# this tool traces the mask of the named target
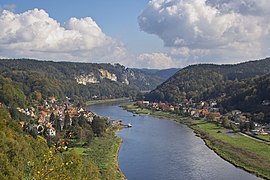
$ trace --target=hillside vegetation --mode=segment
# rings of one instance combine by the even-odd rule
[[[9,112],[4,108],[0,106],[0,132],[1,136],[0,145],[0,179],[4,180],[15,179],[67,179],[71,177],[77,179],[99,179],[102,177],[99,171],[99,169],[91,159],[86,156],[84,158],[75,153],[70,153],[66,155],[55,152],[53,149],[48,147],[46,139],[40,136],[34,138],[30,135],[24,132],[16,121],[11,118]]]
[[[22,88],[23,91],[27,96],[33,93],[40,93],[45,97],[55,96],[58,97],[65,97],[67,96],[73,99],[82,99],[86,100],[116,98],[134,96],[140,91],[149,90],[153,89],[167,79],[164,78],[164,77],[135,69],[130,69],[118,64],[113,65],[109,64],[80,63],[62,62],[40,61],[25,59],[2,59],[0,62],[0,73],[3,77],[12,81]]]
[[[224,65],[202,64],[189,66],[179,71],[173,76],[148,94],[146,96],[146,100],[157,101],[178,102],[182,102],[186,99],[190,99],[191,98],[196,101],[213,100],[217,100],[224,112],[236,109],[246,112],[255,113],[263,112],[265,115],[264,119],[267,120],[270,115],[269,113],[270,107],[262,103],[270,100],[269,94],[270,90],[270,58],[265,59],[256,61],[251,61],[233,65]]]
[[[204,94],[211,91],[219,85],[222,85],[226,82],[236,82],[258,76],[261,76],[270,73],[270,58],[267,59],[242,63],[234,65],[224,65],[204,64],[192,65],[182,69],[173,76],[159,86],[149,94],[148,93],[147,99],[155,100],[176,101],[180,101],[184,99],[195,98],[199,99],[204,98]]]

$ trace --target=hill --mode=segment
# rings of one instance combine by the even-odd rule
[[[146,99],[154,101],[180,102],[185,99],[194,98],[192,99],[199,100],[208,99],[214,96],[219,96],[223,93],[221,89],[227,84],[231,82],[236,82],[246,80],[250,78],[257,77],[270,73],[270,57],[262,60],[252,61],[247,62],[233,65],[224,65],[204,64],[192,65],[182,69],[173,76],[159,86],[148,94],[146,95]],[[215,89],[220,89],[220,91],[215,91]]]
[[[84,100],[112,98],[134,96],[140,91],[151,90],[155,88],[165,80],[165,78],[159,75],[146,73],[138,69],[127,68],[119,64],[114,65],[110,64],[79,63],[65,62],[41,61],[26,59],[2,59],[0,62],[0,75],[11,80],[21,87],[26,96],[30,96],[34,93],[39,92],[45,97],[54,96],[61,97],[65,97],[67,96],[73,99],[84,99]]]
[[[262,116],[261,119],[268,123],[270,122],[270,93],[269,95],[270,89],[270,74],[268,74],[263,76],[255,78],[251,78],[246,80],[234,82],[229,82],[224,85],[222,89],[218,88],[212,91],[209,95],[210,98],[214,98],[219,99],[220,106],[227,111],[230,111],[236,109],[253,114],[259,114]],[[221,91],[225,96],[216,96],[218,95],[217,91]]]

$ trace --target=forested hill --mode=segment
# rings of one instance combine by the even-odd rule
[[[238,109],[244,112],[257,113],[262,112],[265,116],[264,118],[269,124],[270,120],[270,83],[270,74],[268,74],[263,76],[255,78],[251,78],[243,81],[227,82],[224,86],[220,86],[212,91],[209,95],[209,98],[214,97],[219,101],[221,105],[226,111],[230,111],[236,109]],[[219,92],[224,92],[222,93],[227,95],[221,96]]]
[[[207,99],[214,95],[217,96],[224,92],[221,91],[228,83],[237,82],[251,78],[261,76],[270,73],[270,57],[262,60],[252,61],[247,62],[233,65],[222,65],[204,64],[192,65],[180,70],[176,74],[152,91],[147,95],[146,94],[146,99],[154,101],[158,101],[179,102],[185,99],[193,98],[194,100]],[[220,91],[214,91],[218,88]],[[219,94],[212,93],[214,92],[219,93]]]
[[[163,76],[147,73],[138,69],[127,68],[119,64],[114,65],[110,64],[79,63],[65,62],[40,61],[25,59],[2,59],[0,62],[0,74],[3,78],[7,78],[16,83],[16,85],[21,87],[26,96],[28,96],[35,92],[40,92],[45,97],[53,96],[62,97],[67,96],[76,99],[83,98],[87,100],[95,98],[110,98],[130,96],[134,96],[139,90],[149,90],[153,89],[166,80]]]

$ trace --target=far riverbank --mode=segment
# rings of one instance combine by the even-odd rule
[[[189,127],[193,129],[196,134],[203,139],[205,143],[208,147],[216,152],[219,156],[238,167],[243,169],[258,176],[263,178],[270,179],[270,155],[268,152],[270,151],[270,147],[268,144],[251,139],[242,135],[238,133],[234,133],[229,130],[222,127],[214,123],[203,120],[193,120],[188,117],[182,117],[168,112],[156,111],[152,111],[148,109],[144,109],[136,107],[132,102],[127,104],[123,105],[124,109],[137,114],[144,114],[171,119],[177,122],[185,124]]]
[[[101,104],[108,103],[122,101],[126,101],[130,99],[128,97],[124,97],[122,98],[116,98],[110,99],[96,100],[88,101],[84,104],[87,106],[89,106]]]

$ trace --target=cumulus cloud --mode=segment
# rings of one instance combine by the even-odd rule
[[[175,67],[175,64],[172,59],[168,54],[164,53],[144,53],[139,55],[138,56],[136,62],[133,63],[135,64],[131,64],[131,66],[141,68],[149,68],[160,69],[164,69],[168,68]]]
[[[270,21],[269,17],[270,13],[270,3],[266,0],[243,0],[239,1],[229,0],[151,0],[138,18],[138,22],[140,26],[141,30],[151,34],[155,34],[164,41],[164,45],[172,48],[171,53],[176,58],[188,59],[195,62],[197,57],[205,60],[203,61],[210,61],[214,59],[227,60],[233,58],[237,59],[254,58],[270,55],[268,49],[270,46],[269,42],[270,36]]]
[[[12,11],[7,10],[3,10],[0,14],[0,56],[16,58],[22,57],[57,60],[65,60],[99,62],[113,62],[125,57],[127,53],[123,44],[104,34],[100,28],[92,18],[88,17],[80,19],[72,18],[62,25],[48,15],[48,13],[43,10],[36,9],[30,10],[20,14],[13,13]]]

